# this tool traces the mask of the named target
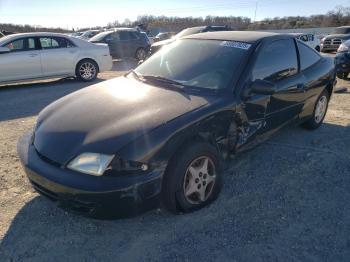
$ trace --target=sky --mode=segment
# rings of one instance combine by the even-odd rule
[[[97,26],[105,26],[108,22],[112,22],[117,20],[121,22],[127,19],[136,20],[138,15],[155,15],[178,16],[182,17],[191,16],[195,17],[211,15],[214,16],[242,16],[250,18],[257,21],[267,18],[290,16],[307,16],[315,14],[323,14],[334,9],[337,5],[350,6],[350,0],[319,0],[315,1],[307,0],[219,0],[215,1],[211,0],[178,0],[174,1],[158,0],[149,0],[145,1],[137,0],[101,0],[97,1],[87,0],[58,0],[54,1],[42,0],[0,0],[0,23],[4,23],[27,24],[48,27],[77,28]]]

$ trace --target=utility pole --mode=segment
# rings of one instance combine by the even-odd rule
[[[258,7],[258,1],[256,1],[255,7],[254,20],[252,21],[256,22],[257,11]]]

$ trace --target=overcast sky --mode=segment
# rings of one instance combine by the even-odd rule
[[[210,0],[178,0],[174,1],[158,0],[150,0],[146,1],[134,0],[101,0],[97,1],[87,0],[58,0],[54,1],[44,0],[0,0],[0,23],[9,23],[39,25],[50,27],[58,27],[71,28],[97,26],[105,26],[108,22],[112,22],[116,20],[123,21],[127,18],[131,20],[136,20],[137,16],[145,14],[152,15],[181,16],[205,16],[209,15],[222,16],[244,16],[254,19],[256,2],[258,6],[256,16],[257,21],[268,17],[285,16],[306,16],[314,14],[323,14],[330,10],[334,9],[336,5],[350,6],[350,0],[319,0],[315,1],[307,0],[221,0],[214,1]]]

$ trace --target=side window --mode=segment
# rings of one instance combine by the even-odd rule
[[[31,50],[36,49],[35,43],[35,39],[33,38],[28,38],[28,49]]]
[[[290,39],[284,40],[277,40],[266,46],[261,50],[254,67],[252,72],[253,78],[252,80],[264,80],[268,81],[275,82],[296,74],[298,71],[298,63],[296,50],[294,40]]]
[[[121,41],[125,41],[130,39],[129,36],[129,32],[125,31],[120,31],[119,33],[120,39]]]
[[[128,32],[129,34],[129,39],[134,40],[135,40],[139,38],[138,36],[139,35],[134,32]]]
[[[318,53],[308,46],[307,46],[299,41],[297,41],[297,45],[299,50],[300,60],[300,64],[301,70],[304,70],[316,63],[320,60],[320,56]]]
[[[105,39],[112,39],[114,41],[119,41],[120,39],[119,33],[117,32],[113,33],[112,33],[106,36]]]
[[[40,40],[41,45],[42,49],[51,49],[60,48],[58,41],[56,39],[49,37],[41,37]]]
[[[52,39],[58,42],[59,48],[69,48],[74,47],[74,44],[70,41],[67,39],[59,37],[56,37]]]
[[[25,51],[25,39],[18,39],[20,40],[16,40],[7,44],[6,47],[10,49],[12,53],[13,52],[20,51]]]

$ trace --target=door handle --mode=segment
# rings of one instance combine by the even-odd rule
[[[39,55],[37,54],[30,54],[29,57],[37,57]]]

